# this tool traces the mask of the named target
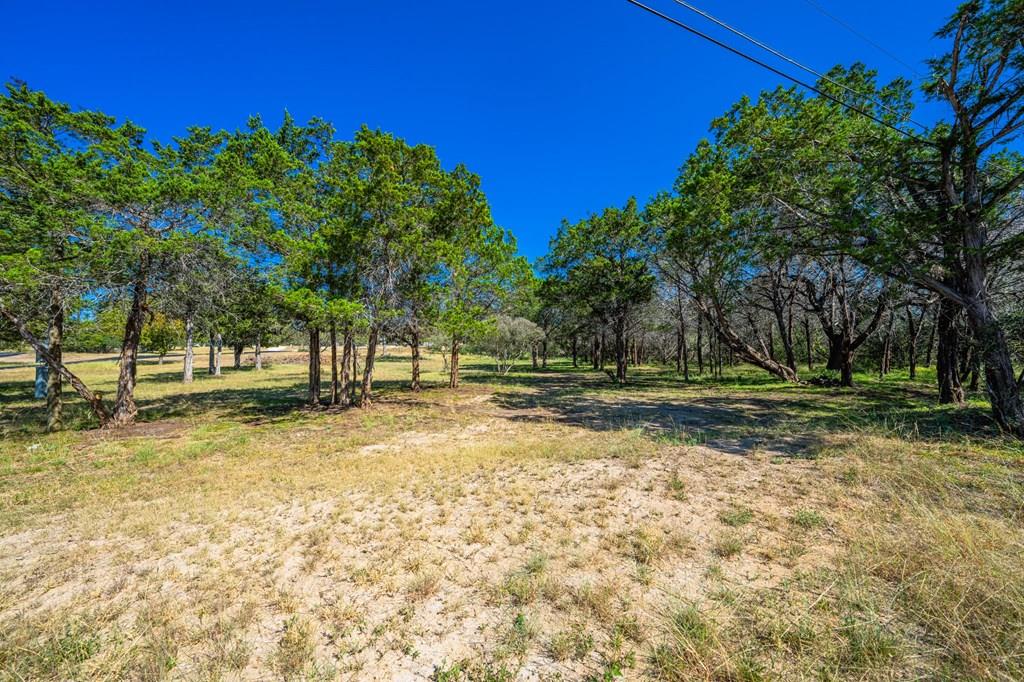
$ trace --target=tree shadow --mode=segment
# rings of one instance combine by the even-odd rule
[[[934,396],[914,385],[903,383],[882,383],[851,389],[818,388],[780,382],[774,379],[709,380],[686,383],[676,374],[662,371],[636,371],[624,387],[591,370],[542,373],[513,372],[503,377],[467,376],[467,382],[484,382],[517,390],[499,391],[492,400],[512,420],[562,423],[599,431],[637,428],[663,438],[712,445],[724,451],[748,451],[754,446],[768,445],[771,451],[800,453],[829,433],[867,431],[934,441],[947,441],[952,437],[997,437],[998,430],[985,409],[975,404],[958,408],[936,405]],[[709,393],[712,388],[723,390],[726,395]]]

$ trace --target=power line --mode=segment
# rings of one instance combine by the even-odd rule
[[[928,130],[928,127],[911,119],[908,115],[900,113],[877,99],[869,93],[859,91],[831,78],[775,49],[741,30],[734,27],[724,21],[684,0],[672,0],[677,4],[695,13],[777,57],[816,77],[844,90],[852,94],[867,97],[877,106],[924,130]]]
[[[805,2],[817,11],[842,27],[866,43],[895,61],[909,69],[917,76],[922,77],[924,76],[913,66],[909,64],[887,49],[859,31],[851,25],[825,9],[815,0],[805,0]]]
[[[923,144],[934,146],[932,142],[900,128],[861,108],[843,101],[838,98],[823,91],[815,86],[788,74],[779,69],[705,33],[675,18],[661,12],[637,0],[626,1],[677,27],[685,30],[707,41],[802,87],[816,93],[822,97],[838,105],[861,115],[900,134]]]

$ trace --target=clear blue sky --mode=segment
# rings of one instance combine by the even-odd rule
[[[522,252],[532,259],[543,254],[562,217],[576,219],[633,195],[643,200],[672,184],[678,166],[706,131],[708,123],[742,95],[774,87],[781,79],[630,6],[625,0],[520,0],[516,2],[423,1],[245,2],[59,2],[0,0],[5,25],[0,46],[0,78],[17,77],[63,101],[136,121],[157,138],[168,138],[193,123],[234,130],[255,112],[276,126],[285,107],[301,120],[317,114],[333,121],[342,137],[365,123],[435,147],[447,167],[462,161],[482,176],[497,222],[515,232]],[[913,76],[908,69],[816,11],[809,0],[692,0],[696,4],[820,70],[861,59],[884,77]],[[922,61],[945,48],[931,36],[955,6],[948,0],[814,0],[923,73]],[[689,22],[707,25],[668,0],[649,2]],[[933,106],[918,115],[926,123],[942,112]]]

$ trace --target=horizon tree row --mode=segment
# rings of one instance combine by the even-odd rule
[[[321,404],[321,335],[327,335],[331,361],[330,404],[371,404],[374,361],[382,334],[412,348],[411,387],[420,390],[420,349],[428,332],[443,333],[449,344],[451,387],[459,384],[459,353],[464,344],[493,326],[493,318],[532,275],[509,232],[495,226],[478,177],[461,165],[444,170],[433,149],[363,126],[351,140],[337,140],[332,126],[318,118],[300,126],[287,113],[279,130],[270,130],[257,117],[233,133],[195,126],[169,143],[147,142],[144,129],[97,112],[75,110],[15,81],[0,98],[0,322],[5,334],[31,346],[48,365],[47,424],[52,431],[61,427],[64,382],[83,398],[102,427],[133,423],[138,356],[142,342],[165,349],[179,328],[185,350],[182,381],[194,380],[194,345],[199,334],[209,335],[211,373],[220,373],[220,350],[226,341],[234,350],[236,367],[245,345],[255,346],[258,367],[262,343],[290,323],[305,331],[310,349],[308,404]],[[85,321],[97,329],[115,319],[119,326],[117,390],[112,402],[86,385],[63,360],[66,324]],[[355,334],[367,337],[358,396]]]
[[[916,369],[922,328],[929,326],[928,358],[934,336],[940,401],[963,403],[963,382],[984,383],[995,421],[1007,432],[1024,438],[1024,372],[1020,372],[1024,291],[1024,158],[1010,147],[1024,129],[1024,18],[1014,2],[990,0],[964,3],[936,35],[952,43],[948,53],[929,62],[931,74],[922,87],[926,98],[946,105],[950,117],[920,134],[898,132],[913,112],[910,83],[900,78],[882,87],[866,66],[836,67],[816,84],[821,94],[780,87],[740,101],[711,124],[711,133],[684,162],[672,191],[656,196],[642,210],[632,198],[622,209],[610,208],[581,222],[563,225],[542,265],[556,290],[547,318],[563,320],[561,334],[574,358],[584,338],[597,367],[604,363],[606,338],[614,344],[615,378],[624,383],[630,348],[660,328],[673,327],[679,366],[689,359],[687,327],[706,337],[719,363],[722,351],[786,381],[797,382],[801,326],[807,362],[813,362],[815,338],[825,340],[828,369],[837,371],[839,385],[852,386],[856,353],[873,346],[883,374],[890,368],[898,331],[907,338],[907,364]]]

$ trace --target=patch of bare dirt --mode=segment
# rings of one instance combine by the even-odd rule
[[[214,672],[254,680],[276,676],[289,629],[305,626],[316,663],[346,679],[425,679],[437,666],[463,659],[516,658],[523,680],[559,673],[567,680],[598,673],[615,632],[629,625],[629,647],[639,651],[657,634],[658,614],[675,600],[699,600],[722,588],[776,586],[795,572],[830,563],[836,548],[827,529],[796,535],[787,520],[799,508],[828,509],[831,504],[814,461],[775,463],[761,453],[740,458],[709,447],[664,447],[655,452],[642,444],[637,449],[597,459],[519,463],[512,459],[498,470],[409,485],[383,498],[366,489],[329,497],[314,490],[286,504],[226,510],[214,518],[192,519],[186,509],[142,535],[125,535],[114,526],[88,537],[65,533],[59,525],[0,538],[0,622],[40,620],[57,614],[87,613],[87,605],[100,602],[119,611],[118,626],[134,632],[141,612],[159,607],[182,634],[172,676],[188,680]],[[439,433],[406,433],[354,452],[356,458],[461,448],[485,439],[514,439],[515,422],[493,418]],[[556,660],[551,641],[569,628],[579,628],[594,640],[592,648],[577,658]],[[244,659],[234,671],[214,651],[214,626],[246,644]],[[521,652],[513,651],[511,628],[521,614],[528,622],[532,638]],[[735,527],[722,520],[742,506],[750,518]],[[571,451],[578,430],[562,429],[561,446]],[[723,549],[724,538],[740,547]]]

